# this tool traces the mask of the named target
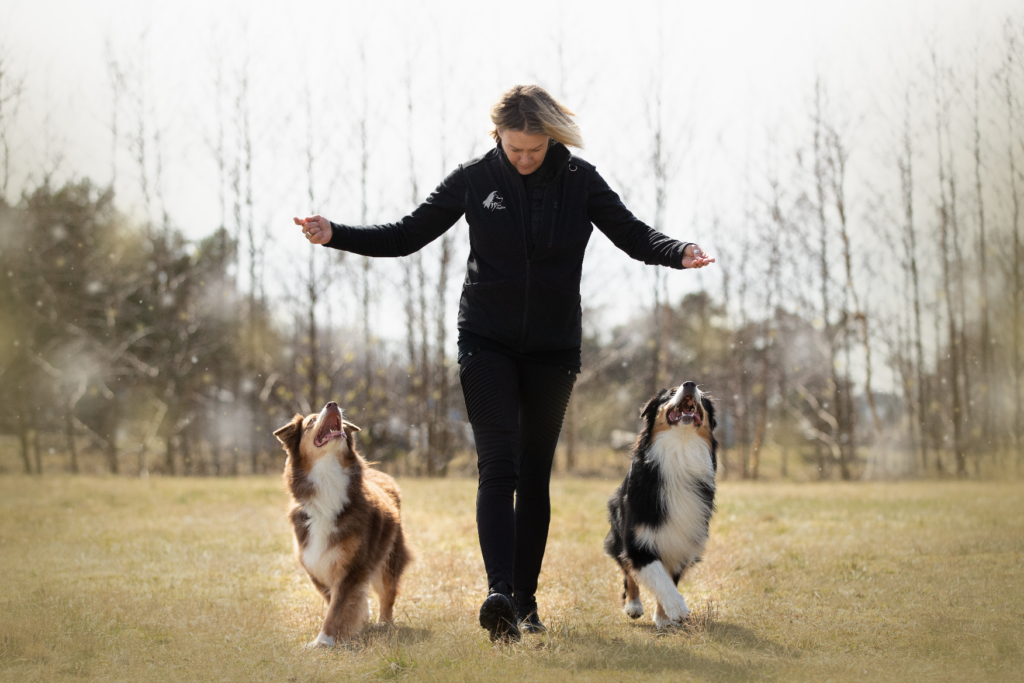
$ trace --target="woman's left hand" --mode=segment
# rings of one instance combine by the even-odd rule
[[[312,244],[324,245],[328,243],[332,236],[332,228],[330,222],[325,218],[319,215],[315,215],[301,219],[297,217],[293,218],[294,223],[302,228],[303,236]]]
[[[698,245],[691,243],[686,246],[682,261],[683,268],[686,269],[700,268],[715,262],[715,259],[707,255]]]

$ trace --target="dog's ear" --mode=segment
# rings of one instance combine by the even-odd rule
[[[647,419],[650,411],[656,410],[658,402],[658,396],[650,399],[647,403],[640,407],[639,416],[642,419]]]
[[[657,414],[658,409],[666,397],[670,390],[666,389],[662,389],[658,394],[653,397],[645,404],[640,408],[640,418],[648,421],[654,418]]]
[[[709,429],[713,431],[717,426],[717,422],[715,412],[715,407],[711,397],[705,394],[702,394],[702,404],[706,414],[709,427]]]
[[[273,432],[273,434],[282,444],[284,448],[289,454],[298,452],[299,443],[301,439],[303,416],[297,413],[290,422]]]
[[[343,421],[343,429],[346,435],[349,436],[354,433],[361,431],[360,427],[352,423],[347,421]]]

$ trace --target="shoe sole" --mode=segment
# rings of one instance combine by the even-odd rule
[[[488,631],[492,642],[502,640],[516,642],[521,639],[521,634],[515,622],[515,617],[511,602],[508,598],[502,595],[502,599],[492,599],[490,595],[480,609],[479,620],[481,626]]]

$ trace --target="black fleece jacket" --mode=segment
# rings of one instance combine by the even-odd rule
[[[396,257],[411,254],[433,241],[465,215],[469,228],[470,250],[459,309],[458,329],[523,353],[579,349],[581,342],[580,286],[583,257],[594,224],[630,257],[647,263],[681,269],[685,244],[649,228],[629,211],[592,165],[570,154],[567,148],[556,142],[547,152],[555,163],[553,175],[544,193],[540,232],[532,253],[528,252],[530,226],[525,223],[524,204],[527,200],[521,179],[499,145],[478,158],[463,164],[450,174],[420,206],[398,222],[373,226],[351,226],[332,223],[332,237],[326,246],[368,256]]]

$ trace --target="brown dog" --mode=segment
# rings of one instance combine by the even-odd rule
[[[287,424],[274,432],[288,454],[283,476],[294,501],[288,514],[293,527],[298,560],[328,604],[327,613],[320,634],[306,647],[329,647],[358,633],[369,618],[369,587],[373,587],[379,601],[379,622],[391,623],[400,578],[411,557],[405,542],[400,513],[400,494],[396,482],[389,476],[371,468],[355,450],[354,435],[360,428],[342,419],[342,413],[335,402],[329,402],[319,414],[297,415]]]

